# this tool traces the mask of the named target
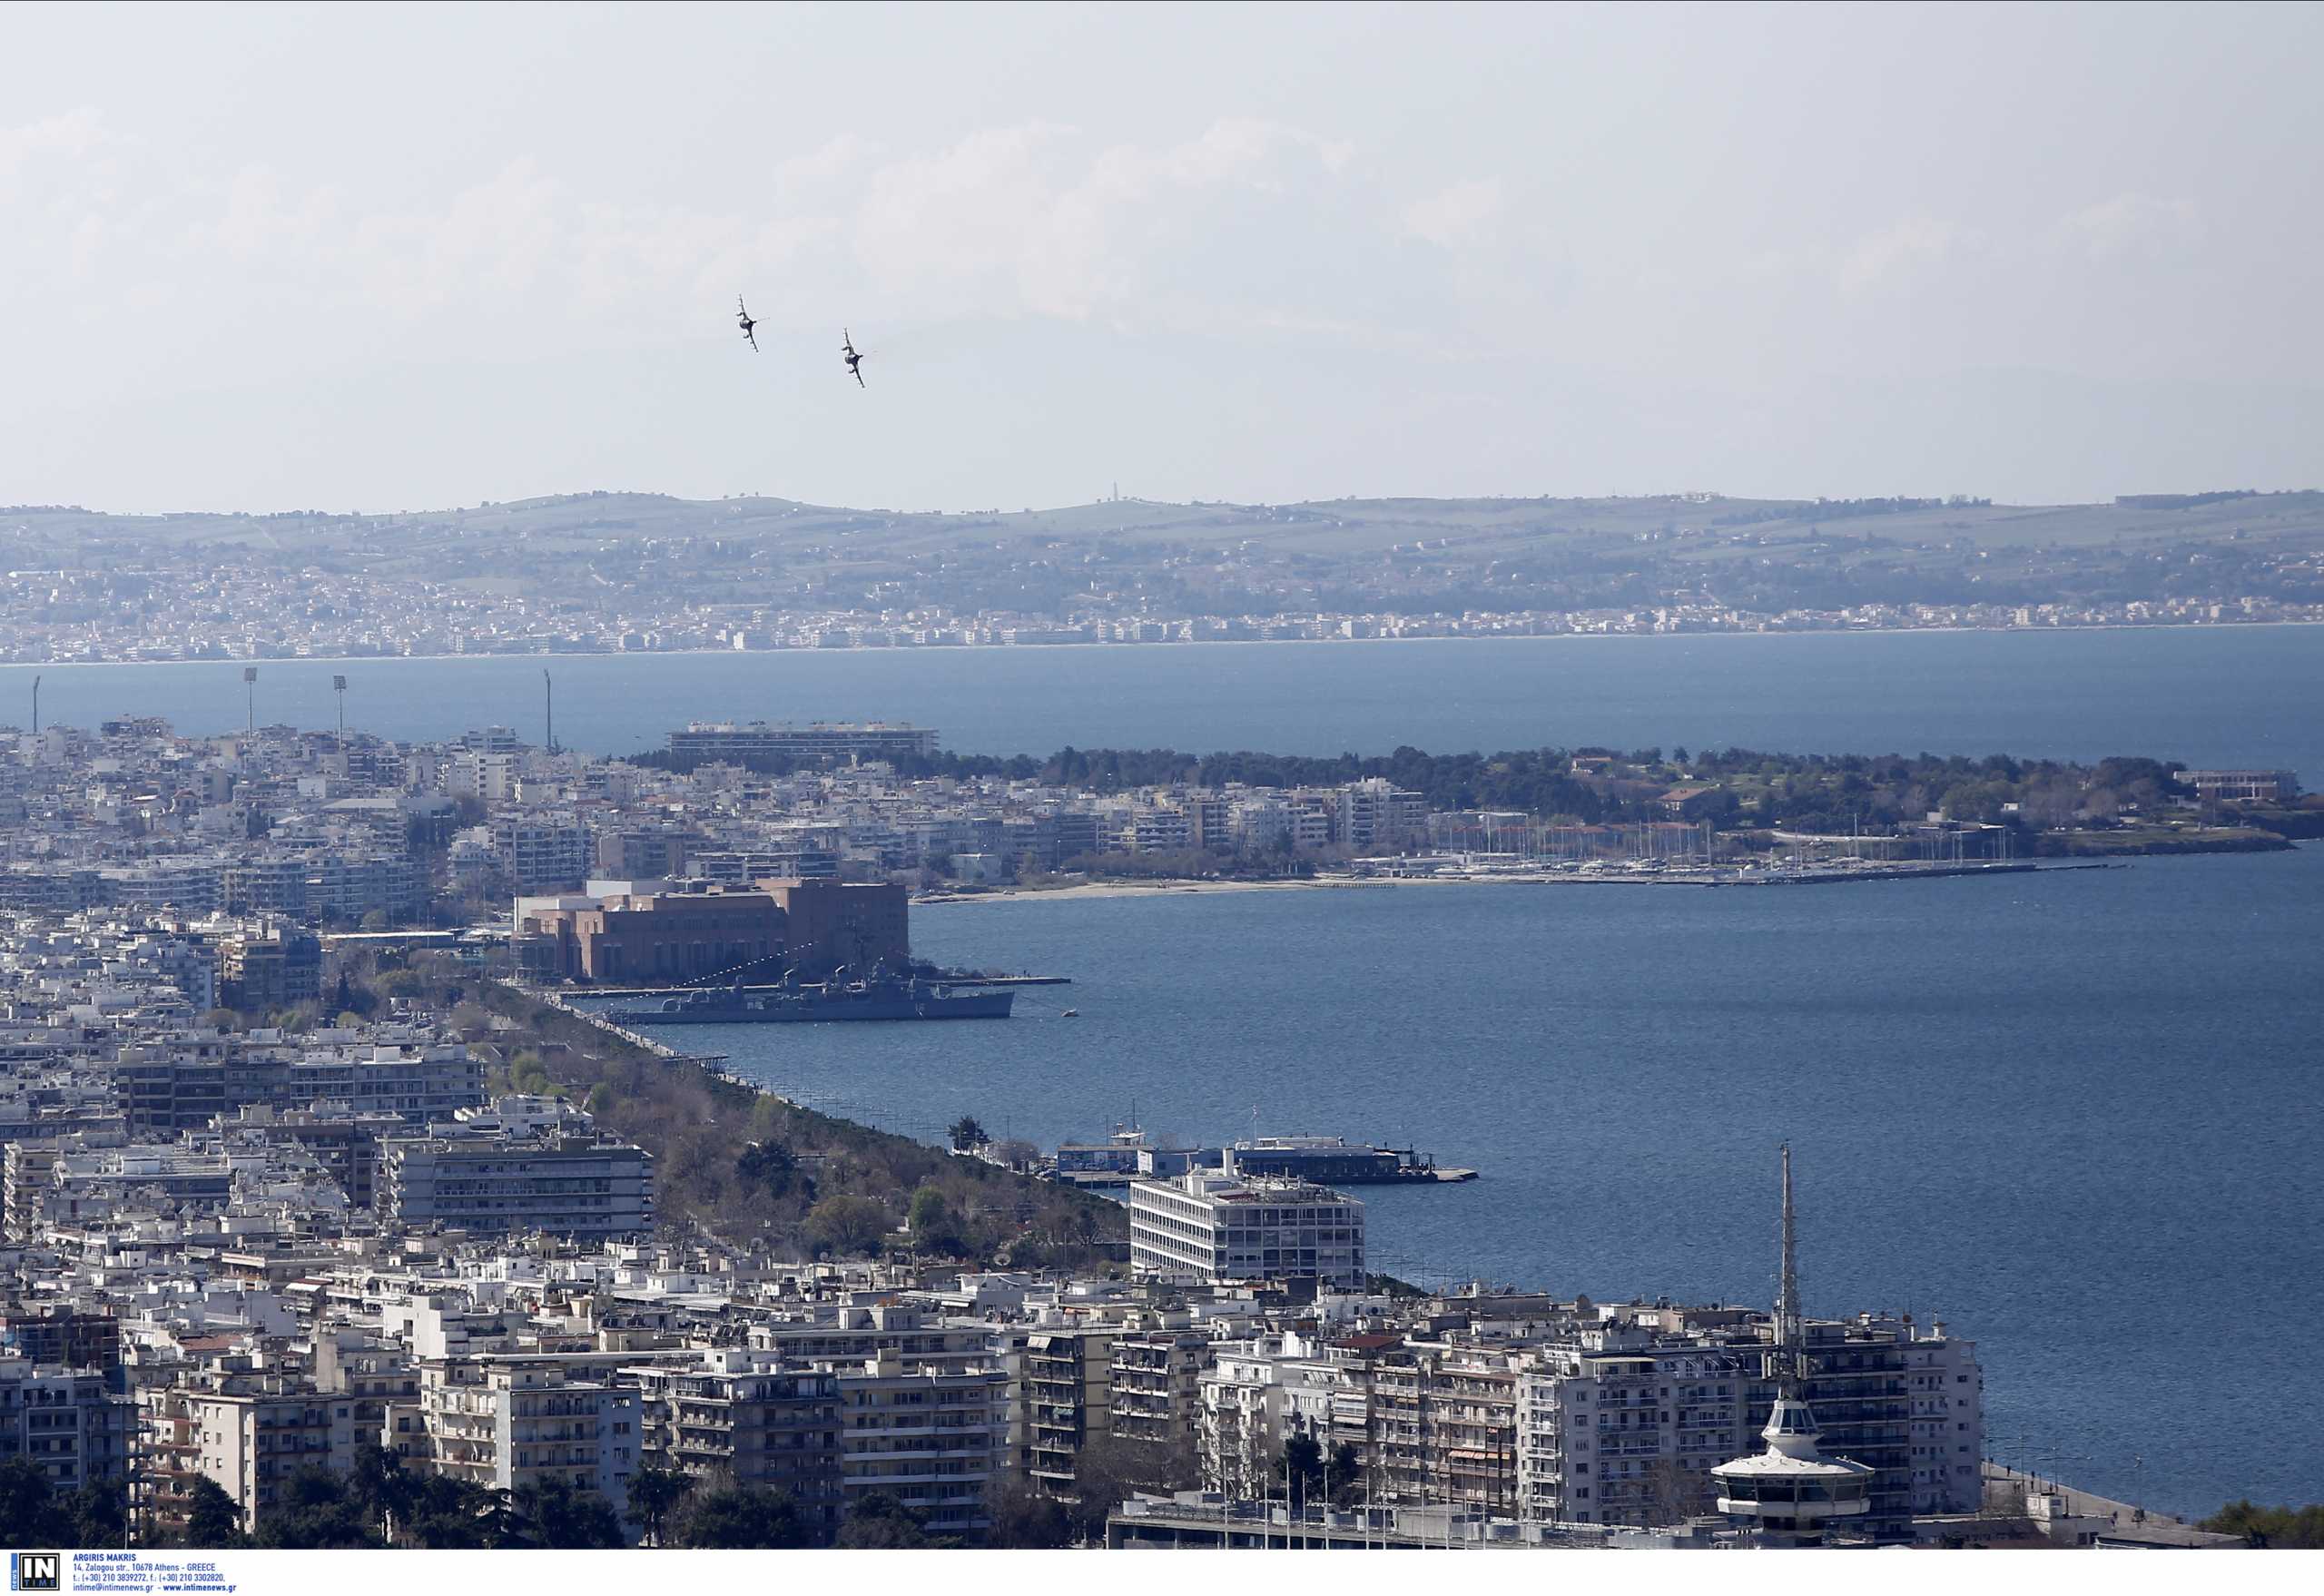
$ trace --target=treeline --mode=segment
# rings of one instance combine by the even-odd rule
[[[1981,758],[1917,754],[1791,754],[1734,747],[1722,750],[1560,748],[1436,754],[1405,745],[1384,756],[1298,756],[1245,751],[1196,755],[1168,749],[1062,749],[1039,766],[1042,783],[1103,793],[1166,785],[1217,787],[1237,783],[1261,790],[1336,785],[1378,776],[1421,795],[1434,811],[1495,810],[1589,824],[1679,818],[1737,825],[1838,830],[1921,823],[1932,810],[1956,820],[1990,823],[2062,824],[2082,815],[2110,819],[2126,810],[2149,809],[2176,795],[2171,763],[2141,756],[2111,757],[2092,765],[1996,754]]]
[[[2247,1499],[2232,1503],[2198,1525],[2201,1530],[2240,1536],[2250,1545],[2260,1548],[2295,1549],[2324,1549],[2324,1502],[2299,1507],[2260,1507]]]
[[[786,1246],[810,1257],[909,1256],[1005,1267],[1103,1268],[1126,1254],[1127,1216],[1119,1205],[1067,1187],[1033,1180],[980,1159],[957,1158],[927,1143],[820,1113],[714,1075],[698,1064],[664,1059],[618,1039],[569,1011],[540,1004],[516,989],[487,981],[469,991],[438,979],[429,983],[431,1006],[452,1012],[461,1030],[483,1035],[487,1011],[519,1020],[533,1045],[509,1061],[506,1085],[583,1100],[606,1127],[644,1147],[655,1158],[656,1220],[673,1234],[695,1227],[727,1239]]]
[[[1502,810],[1571,823],[1622,823],[1677,818],[1726,827],[1763,827],[1835,832],[1923,823],[1932,812],[1956,822],[2049,829],[2152,811],[2190,794],[2172,782],[2175,763],[2140,755],[2112,756],[2092,764],[1993,755],[1786,754],[1745,748],[1618,750],[1595,746],[1433,754],[1406,744],[1384,755],[1297,755],[1247,750],[1198,754],[1169,748],[1063,748],[1045,758],[948,753],[895,762],[899,773],[909,778],[1007,779],[1109,794],[1153,787],[1327,788],[1376,776],[1420,795],[1433,811]],[[1672,797],[1673,787],[1703,789]]]

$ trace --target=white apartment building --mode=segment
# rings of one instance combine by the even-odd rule
[[[1231,1170],[1201,1169],[1174,1179],[1137,1181],[1130,1187],[1132,1265],[1139,1275],[1188,1279],[1207,1286],[1231,1281],[1314,1279],[1344,1289],[1360,1289],[1365,1281],[1364,1204],[1332,1189],[1294,1181],[1246,1180]]]
[[[913,1363],[890,1348],[853,1366],[830,1365],[838,1375],[843,1496],[850,1501],[874,1493],[891,1493],[940,1533],[963,1533],[989,1527],[988,1492],[1009,1469],[1009,1376],[997,1365],[964,1369]]]
[[[390,1404],[386,1411],[384,1443],[412,1464],[486,1488],[505,1491],[551,1476],[566,1480],[576,1490],[596,1492],[619,1512],[626,1512],[628,1482],[638,1469],[642,1443],[639,1392],[616,1382],[607,1356],[487,1354],[468,1358],[429,1358],[419,1364],[418,1401]]]
[[[1366,1441],[1370,1408],[1366,1371],[1361,1361],[1338,1355],[1312,1338],[1285,1333],[1217,1343],[1196,1380],[1195,1439],[1203,1487],[1240,1500],[1264,1496],[1271,1484],[1270,1469],[1285,1441],[1295,1435],[1311,1436],[1328,1455],[1340,1440],[1361,1447]]]
[[[1424,832],[1428,814],[1423,795],[1400,789],[1384,778],[1372,777],[1349,783],[1338,791],[1338,840],[1354,854],[1400,851]]]
[[[165,1527],[181,1522],[194,1479],[206,1477],[237,1502],[247,1533],[276,1502],[281,1485],[303,1467],[320,1467],[342,1473],[350,1466],[355,1441],[350,1397],[300,1389],[295,1381],[271,1375],[230,1378],[223,1390],[163,1386],[138,1394],[144,1467],[133,1480],[139,1515]]]
[[[527,892],[576,887],[589,872],[590,834],[587,827],[569,813],[505,813],[493,822],[492,832],[497,862],[519,892]]]
[[[1576,1344],[1537,1348],[1519,1375],[1516,1458],[1520,1514],[1531,1520],[1641,1526],[1663,1525],[1708,1510],[1709,1469],[1755,1450],[1772,1397],[1762,1345],[1718,1333],[1666,1339],[1586,1331]],[[1824,1451],[1874,1468],[1872,1532],[1894,1539],[1910,1516],[1975,1512],[1982,1503],[1982,1379],[1973,1344],[1949,1336],[1941,1324],[1926,1329],[1873,1315],[1810,1325],[1808,1399],[1824,1428]]]

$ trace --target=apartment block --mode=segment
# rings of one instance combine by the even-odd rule
[[[1194,1170],[1174,1180],[1140,1180],[1130,1186],[1132,1265],[1137,1273],[1211,1285],[1232,1281],[1315,1280],[1353,1291],[1365,1283],[1364,1204],[1330,1188],[1292,1181],[1245,1178],[1229,1170]]]

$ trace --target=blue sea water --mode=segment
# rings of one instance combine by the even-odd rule
[[[2131,752],[2208,764],[2286,766],[2324,784],[2324,626],[2039,632],[1831,634],[950,649],[261,662],[253,702],[259,721],[321,728],[337,724],[331,676],[346,675],[349,725],[396,738],[432,740],[492,722],[542,734],[544,665],[556,673],[556,734],[566,746],[612,754],[660,746],[666,733],[694,718],[903,718],[939,728],[947,747],[972,753],[1049,753],[1062,744],[1380,754],[1404,744],[1437,752],[1587,744],[1746,747],[1798,752],[1994,754],[2089,759]],[[37,674],[44,722],[92,725],[109,715],[160,714],[191,734],[231,732],[246,723],[241,664],[0,666],[0,723],[27,724]]]
[[[1980,1343],[1994,1450],[2102,1492],[2193,1512],[2245,1494],[2275,1502],[2324,1499],[2324,1383],[2307,1333],[2324,1315],[2324,1121],[2315,1040],[2324,1030],[2324,848],[2293,854],[2142,861],[2123,869],[1797,890],[1453,884],[973,903],[916,910],[915,943],[936,959],[1071,974],[1071,988],[1029,990],[1008,1023],[726,1028],[684,1039],[727,1051],[740,1071],[820,1107],[933,1139],[960,1114],[1045,1146],[1128,1120],[1191,1140],[1308,1130],[1413,1145],[1483,1176],[1463,1186],[1366,1191],[1374,1265],[1430,1284],[1472,1277],[1594,1295],[1768,1302],[1775,1263],[1776,1146],[1788,1138],[1798,1160],[1806,1291],[1812,1312],[1905,1308]]]

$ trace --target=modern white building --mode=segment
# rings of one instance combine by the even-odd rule
[[[1364,1204],[1329,1188],[1295,1181],[1247,1180],[1229,1168],[1196,1170],[1173,1180],[1140,1180],[1130,1187],[1132,1265],[1139,1275],[1188,1279],[1205,1286],[1233,1281],[1314,1279],[1343,1289],[1359,1289],[1365,1281]]]
[[[507,1491],[537,1480],[561,1478],[578,1491],[600,1493],[617,1512],[626,1512],[628,1483],[642,1456],[640,1392],[622,1383],[604,1355],[491,1354],[469,1358],[430,1358],[419,1363],[417,1401],[389,1404],[383,1422],[385,1444],[414,1466],[492,1490]]]

